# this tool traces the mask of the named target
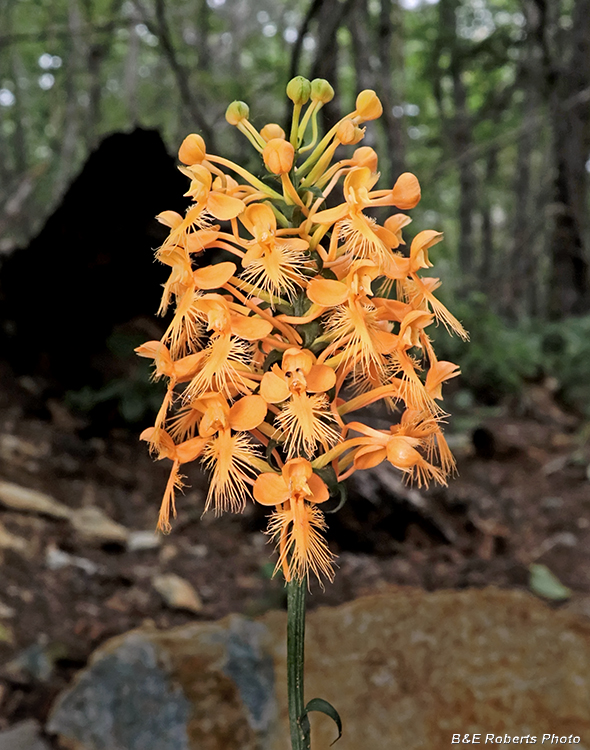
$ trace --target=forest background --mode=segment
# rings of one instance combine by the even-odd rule
[[[253,156],[244,140],[224,120],[225,106],[234,98],[242,99],[267,118],[283,124],[287,117],[283,86],[294,74],[330,79],[338,95],[321,113],[327,126],[351,109],[357,92],[372,87],[384,103],[384,117],[369,127],[365,142],[380,152],[381,187],[391,185],[402,170],[414,171],[423,185],[423,200],[414,214],[413,232],[432,227],[445,232],[445,244],[437,248],[436,271],[473,340],[470,346],[439,336],[442,355],[461,363],[466,382],[475,395],[491,401],[519,389],[524,381],[550,379],[552,389],[579,413],[590,414],[590,304],[588,190],[590,167],[590,0],[312,0],[308,2],[252,0],[0,0],[0,253],[6,256],[38,232],[89,155],[107,134],[140,126],[159,130],[171,154],[189,131],[203,134],[209,149],[246,164]],[[93,216],[90,205],[88,223],[113,221],[115,232],[117,218]]]

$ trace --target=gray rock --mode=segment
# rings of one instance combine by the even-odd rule
[[[62,695],[54,708],[48,730],[78,742],[82,747],[94,750],[189,750],[187,727],[191,714],[190,703],[180,687],[171,682],[165,669],[159,664],[156,647],[141,633],[133,633],[124,638],[116,650],[97,654],[89,668],[80,675],[73,689]]]
[[[13,726],[11,728],[0,733],[0,750],[50,750],[49,745],[40,736],[40,725],[35,719],[29,719]]]
[[[569,613],[553,610],[527,593],[494,589],[433,592],[410,589],[398,589],[333,608],[322,608],[308,615],[306,646],[306,701],[317,696],[333,703],[345,724],[339,750],[428,750],[450,746],[452,734],[474,732],[518,735],[552,733],[580,736],[579,748],[590,750],[590,622]],[[290,745],[286,703],[286,613],[273,611],[254,621],[235,615],[215,623],[195,623],[165,632],[144,628],[112,640],[97,651],[91,663],[53,708],[48,728],[77,750],[285,750]],[[312,748],[323,750],[336,738],[335,726],[327,716],[312,714]]]

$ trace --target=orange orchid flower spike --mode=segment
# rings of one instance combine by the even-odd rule
[[[249,120],[249,105],[238,100],[229,105],[225,118],[249,140],[266,175],[264,181],[238,163],[208,152],[202,136],[190,133],[179,148],[180,170],[188,179],[186,212],[164,211],[156,218],[170,230],[155,258],[169,268],[158,313],[169,315],[160,340],[138,346],[137,355],[153,361],[153,378],[167,381],[166,391],[152,427],[141,433],[155,455],[173,462],[160,513],[159,527],[167,531],[175,511],[175,492],[182,487],[181,465],[199,460],[210,475],[205,510],[242,511],[252,491],[255,501],[272,509],[267,532],[278,542],[278,566],[287,580],[332,577],[334,559],[323,534],[327,524],[320,506],[330,497],[328,487],[315,471],[340,483],[353,473],[386,462],[419,486],[445,482],[456,466],[443,432],[443,384],[460,374],[456,364],[438,360],[428,330],[436,322],[465,339],[468,333],[436,296],[440,279],[421,275],[433,266],[428,251],[443,238],[440,232],[428,229],[417,233],[405,250],[404,233],[412,218],[404,213],[418,205],[422,189],[413,173],[401,174],[392,188],[380,189],[377,152],[359,144],[366,134],[361,124],[381,116],[382,104],[373,90],[360,91],[354,108],[321,136],[317,113],[335,94],[327,80],[296,77],[286,89],[294,107],[289,134],[273,122],[258,130]],[[350,419],[350,413],[380,402],[393,421],[388,431]],[[380,225],[366,212],[375,207],[397,207]],[[326,200],[341,188],[341,203],[329,209]],[[219,259],[219,250],[230,254],[231,260]]]

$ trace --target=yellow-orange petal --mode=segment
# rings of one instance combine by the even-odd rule
[[[387,230],[396,235],[400,243],[404,244],[401,232],[403,228],[413,221],[409,216],[402,213],[398,213],[389,217],[384,221],[384,226]]]
[[[411,469],[423,460],[419,452],[413,447],[412,443],[415,445],[420,443],[418,439],[405,436],[394,436],[388,440],[386,448],[387,456],[388,461],[397,468],[406,471]]]
[[[356,108],[355,112],[365,121],[377,119],[382,115],[383,109],[382,104],[374,90],[368,89],[360,92],[356,100]]]
[[[401,322],[408,313],[412,311],[412,307],[408,304],[400,301],[386,298],[373,298],[372,302],[377,309],[376,320],[391,320]]]
[[[282,364],[282,370],[285,372],[294,372],[300,369],[306,377],[316,360],[315,355],[310,351],[306,349],[302,350],[298,348],[293,347],[286,350],[283,355]]]
[[[269,123],[261,129],[260,134],[266,142],[276,138],[285,139],[285,131],[278,124],[274,123]]]
[[[387,454],[386,449],[382,446],[374,446],[370,445],[359,448],[355,453],[354,462],[355,468],[360,470],[373,468],[378,465],[387,458]]]
[[[269,321],[259,318],[250,316],[232,315],[231,322],[231,329],[233,334],[250,341],[258,340],[269,335],[274,325]]]
[[[363,146],[354,151],[351,161],[354,166],[368,167],[373,174],[377,172],[378,164],[378,156],[374,149],[367,146]]]
[[[309,502],[318,504],[324,502],[329,499],[329,491],[323,480],[316,474],[312,474],[307,481],[308,486],[312,494],[306,498]]]
[[[396,249],[399,245],[400,241],[397,235],[387,229],[386,227],[377,225],[373,227],[373,231],[376,235],[388,248],[392,249]]]
[[[262,505],[273,506],[286,502],[289,498],[289,490],[282,476],[279,474],[270,473],[266,472],[259,475],[255,481],[253,487],[253,494],[256,501]]]
[[[243,201],[237,198],[231,197],[218,192],[211,192],[208,197],[207,202],[207,210],[216,218],[220,220],[229,220],[236,217],[243,212],[245,205]]]
[[[198,437],[194,437],[176,446],[176,454],[177,460],[181,463],[187,463],[193,461],[200,456],[206,446],[207,440],[206,438]]]
[[[399,339],[397,335],[386,331],[378,330],[372,334],[379,353],[382,354],[389,354],[397,347]]]
[[[346,217],[349,210],[348,204],[344,203],[335,207],[324,210],[314,214],[310,217],[315,224],[325,224],[330,225]]]
[[[217,264],[205,267],[194,271],[193,276],[195,282],[198,288],[207,290],[219,288],[225,284],[235,273],[237,269],[236,265],[232,262],[222,262]]]
[[[316,278],[310,281],[307,288],[307,296],[313,302],[322,306],[331,307],[343,304],[347,299],[349,292],[347,285],[342,282],[331,279]]]
[[[391,204],[403,210],[413,209],[420,201],[421,193],[420,187],[417,177],[411,173],[407,172],[400,175],[393,188],[391,198]]]
[[[271,208],[265,203],[254,203],[249,205],[240,217],[240,219],[246,228],[253,236],[257,237],[264,232],[274,232],[276,229],[276,218]]]
[[[411,270],[415,271],[421,268],[427,268],[433,265],[429,260],[428,255],[426,251],[431,247],[439,242],[443,239],[443,234],[434,230],[425,230],[418,233],[411,243],[410,252],[411,266]]]
[[[289,388],[284,378],[271,371],[265,373],[261,381],[260,388],[260,393],[263,399],[268,403],[279,403],[287,399],[290,395]]]
[[[427,391],[434,399],[442,399],[442,383],[461,374],[459,366],[451,362],[445,361],[439,361],[429,368],[427,375],[425,385]]]
[[[196,353],[186,356],[173,363],[173,370],[177,383],[182,383],[192,379],[200,367],[205,354],[204,350]]]
[[[171,229],[175,229],[183,223],[183,218],[180,214],[176,212],[171,210],[167,210],[162,212],[155,217],[160,223],[171,228]]]
[[[294,148],[292,144],[283,138],[272,138],[266,145],[262,153],[263,160],[268,170],[274,174],[279,175],[288,173],[292,169],[294,158]]]
[[[373,187],[379,178],[379,174],[373,173],[369,167],[364,166],[352,169],[345,178],[343,188],[345,197],[351,189],[352,190],[356,191],[362,188],[369,190]]]
[[[159,341],[149,341],[134,349],[138,356],[155,359],[159,355],[162,350],[168,352],[167,347]],[[169,359],[169,353],[168,356]]]
[[[251,430],[255,428],[263,422],[266,416],[267,410],[267,402],[259,395],[249,395],[243,397],[234,403],[229,412],[229,423],[232,429],[239,431]]]
[[[178,157],[181,162],[187,165],[199,164],[205,159],[206,153],[206,147],[203,138],[197,134],[190,134],[183,140],[178,153]]]
[[[307,385],[307,391],[313,393],[317,393],[329,391],[336,384],[336,375],[333,369],[326,365],[313,365],[306,377]]]
[[[186,249],[189,253],[198,253],[209,247],[217,240],[219,225],[214,228],[202,230],[190,233],[186,238],[184,242]]]
[[[313,473],[313,469],[310,462],[306,459],[298,457],[300,458],[292,458],[285,463],[282,469],[283,478],[287,486],[293,486],[297,488],[311,477]]]

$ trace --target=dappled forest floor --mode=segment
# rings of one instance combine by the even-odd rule
[[[15,378],[3,367],[0,397],[0,481],[39,491],[51,499],[31,496],[27,512],[10,498],[0,503],[0,553],[2,557],[0,600],[0,730],[27,716],[44,720],[56,695],[86,663],[93,650],[107,639],[149,621],[163,629],[196,619],[216,619],[234,611],[254,615],[285,605],[281,580],[272,578],[274,554],[264,533],[265,519],[250,502],[243,515],[202,516],[206,489],[203,475],[190,474],[172,533],[166,537],[152,534],[168,470],[166,462],[153,462],[133,431],[114,430],[106,437],[88,437],[83,424],[56,401],[41,406],[35,394],[35,381]],[[491,411],[475,408],[451,422],[447,432],[458,458],[459,475],[447,488],[418,492],[402,484],[395,471],[380,467],[372,473],[359,473],[346,507],[329,518],[331,547],[338,556],[336,579],[323,590],[313,581],[308,606],[334,605],[389,586],[412,585],[428,589],[494,586],[528,588],[530,563],[544,563],[574,593],[565,606],[590,615],[590,451],[588,426],[562,410],[544,386],[531,386],[522,398]]]

